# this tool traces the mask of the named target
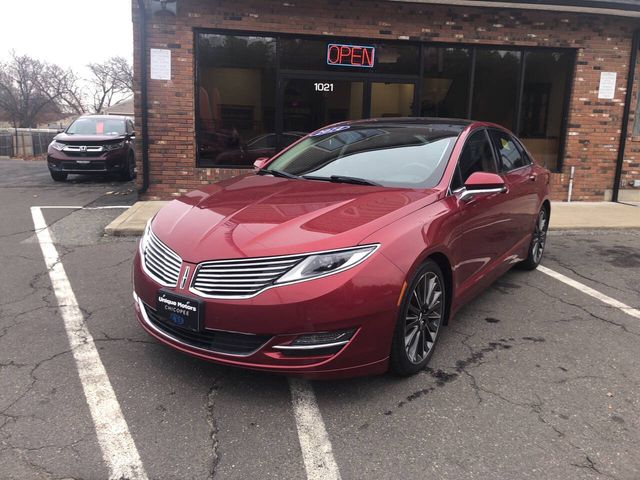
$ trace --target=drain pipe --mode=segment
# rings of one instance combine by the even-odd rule
[[[142,140],[141,144],[142,158],[142,185],[138,192],[139,194],[143,194],[149,189],[149,169],[148,146],[148,107],[147,84],[147,56],[146,39],[147,21],[144,0],[138,0],[139,28],[140,82],[141,96],[140,94],[141,122],[141,132]]]
[[[572,198],[572,194],[574,178],[575,170],[575,166],[572,166],[570,170],[570,177],[569,181],[568,192],[567,203],[570,203]]]
[[[620,139],[616,166],[614,180],[612,196],[611,202],[618,202],[624,158],[628,129],[629,117],[637,63],[637,56],[640,45],[640,30],[635,30],[633,36],[629,65],[629,71],[627,79],[626,95],[623,113]]]

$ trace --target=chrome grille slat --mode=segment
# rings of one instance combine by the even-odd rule
[[[233,273],[229,274],[221,274],[201,273],[200,276],[204,279],[232,278],[246,278],[246,274],[237,274]],[[276,278],[281,274],[277,272],[276,273],[270,272],[268,273],[252,273],[252,277],[269,277]]]
[[[160,241],[153,232],[149,232],[149,239],[144,253],[143,264],[147,272],[159,283],[164,286],[175,287],[178,281],[182,264],[182,260],[179,256]]]
[[[146,253],[160,264],[167,263],[171,266],[178,269],[179,270],[181,263],[177,262],[174,260],[169,260],[162,254],[158,253],[158,251],[156,251],[149,249],[150,250]]]
[[[295,256],[284,256],[251,258],[213,261],[200,264],[191,283],[191,289],[194,293],[215,298],[244,298],[254,295],[271,286],[276,280],[302,260],[308,255],[297,255]]]

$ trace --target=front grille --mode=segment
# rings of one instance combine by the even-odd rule
[[[62,161],[62,170],[83,171],[106,171],[106,165],[104,161],[91,161],[88,163],[80,163],[73,161]]]
[[[143,260],[146,271],[159,283],[165,286],[174,287],[177,285],[182,263],[182,259],[174,252],[165,245],[150,231],[147,245],[144,251],[144,258]]]
[[[281,276],[308,255],[268,257],[213,261],[200,264],[194,276],[191,287],[193,291],[205,296],[227,298],[245,298],[256,294],[270,286]]]
[[[165,323],[161,321],[154,309],[145,304],[145,311],[150,322],[156,329],[182,343],[194,347],[214,352],[232,355],[247,356],[258,350],[268,341],[272,338],[271,336],[257,335],[239,333],[216,330],[205,330],[201,332],[196,332],[180,329]]]

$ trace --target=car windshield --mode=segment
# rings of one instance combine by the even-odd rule
[[[338,181],[362,180],[358,183],[407,188],[431,188],[438,184],[444,172],[447,162],[460,129],[442,125],[344,125],[325,129],[314,133],[277,157],[264,172],[277,171],[310,179]]]
[[[111,136],[124,135],[126,131],[125,121],[121,119],[89,118],[79,118],[70,125],[66,132],[67,134],[74,135],[104,135]]]

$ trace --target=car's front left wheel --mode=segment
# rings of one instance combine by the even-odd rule
[[[432,355],[444,321],[445,311],[446,287],[443,274],[437,263],[429,259],[419,268],[405,289],[401,304],[391,349],[390,362],[391,369],[398,375],[405,376],[414,374],[424,369]]]
[[[61,182],[66,180],[68,175],[66,172],[58,172],[50,170],[50,174],[53,180],[57,182]]]

